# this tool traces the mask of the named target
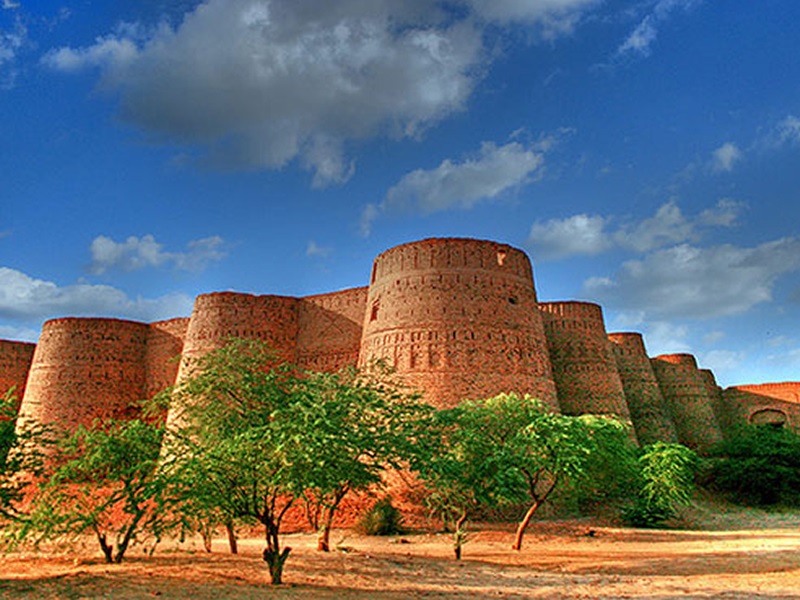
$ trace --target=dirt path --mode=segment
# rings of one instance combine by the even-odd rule
[[[465,548],[465,561],[452,561],[448,535],[421,534],[389,539],[364,537],[348,532],[337,532],[332,539],[340,548],[329,554],[316,553],[314,535],[296,534],[285,537],[293,550],[286,567],[284,587],[270,588],[261,555],[262,543],[256,539],[243,540],[239,557],[226,554],[222,540],[216,542],[212,555],[202,551],[198,541],[161,549],[151,558],[135,552],[120,566],[108,566],[99,561],[91,545],[79,554],[14,554],[0,559],[0,598],[137,599],[154,597],[199,600],[274,598],[278,599],[535,598],[739,599],[743,598],[800,599],[800,527],[711,531],[648,531],[590,527],[573,523],[534,525],[520,554],[510,550],[511,531],[486,530],[475,533]]]

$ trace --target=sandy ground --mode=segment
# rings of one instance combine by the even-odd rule
[[[262,542],[257,539],[244,539],[239,556],[229,555],[223,539],[215,540],[213,554],[204,553],[198,540],[161,546],[152,557],[135,548],[122,565],[104,565],[92,544],[77,552],[17,553],[0,558],[0,598],[73,599],[123,599],[168,598],[199,600],[274,598],[280,599],[535,598],[739,599],[743,598],[800,599],[800,515],[760,515],[750,519],[739,514],[726,520],[726,515],[705,515],[704,530],[653,531],[600,527],[581,521],[535,523],[530,527],[522,552],[511,551],[512,529],[493,525],[474,532],[464,549],[464,561],[452,561],[450,538],[445,534],[413,534],[391,538],[370,538],[347,531],[336,531],[331,540],[338,548],[327,555],[316,552],[313,534],[291,534],[284,539],[293,549],[286,566],[284,586],[270,586],[261,554]]]

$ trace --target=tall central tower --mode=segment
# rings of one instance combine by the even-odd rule
[[[558,405],[541,315],[537,309],[531,264],[524,252],[504,244],[481,240],[436,238],[400,245],[381,254],[374,261],[368,295],[359,362],[363,366],[378,358],[392,366],[405,381],[422,392],[426,401],[437,406],[453,406],[464,400],[490,397],[502,392],[529,393],[557,411]]]

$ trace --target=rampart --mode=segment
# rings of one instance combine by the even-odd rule
[[[680,443],[701,452],[705,452],[722,440],[722,436],[709,394],[707,383],[697,367],[696,359],[691,354],[679,353],[658,356],[650,360],[661,390],[672,415]]]
[[[759,424],[769,424],[789,427],[796,431],[800,432],[800,382],[782,382],[765,384],[736,386],[725,389],[722,393],[722,398],[721,402],[726,419],[726,433],[732,434],[736,432],[736,427],[746,423]]]
[[[36,346],[35,344],[5,340],[0,340],[0,397],[2,397],[12,389],[18,407],[22,400],[30,367]]]
[[[363,324],[360,365],[367,365],[374,360],[383,360],[410,384],[423,392],[425,400],[437,406],[452,406],[463,400],[476,399],[511,391],[530,393],[557,410],[557,400],[541,318],[536,309],[536,296],[530,262],[524,253],[505,244],[465,239],[428,239],[395,247],[379,255],[374,262]]]
[[[542,303],[538,305],[543,318],[560,408],[566,414],[576,415],[588,413],[614,415],[626,421],[630,421],[630,412],[626,404],[621,380],[608,342],[601,308],[596,304],[586,302],[566,301]]]
[[[93,420],[138,415],[139,402],[182,380],[195,359],[235,338],[262,339],[276,350],[276,362],[286,361],[311,370],[329,372],[382,359],[434,406],[451,406],[463,400],[488,397],[503,392],[528,393],[566,414],[600,413],[631,420],[640,443],[676,440],[703,451],[742,423],[783,423],[800,430],[800,382],[742,386],[721,392],[711,371],[699,370],[691,354],[674,354],[648,359],[640,333],[606,333],[600,305],[574,301],[538,303],[530,260],[521,250],[493,241],[450,238],[421,240],[391,248],[375,258],[368,286],[304,297],[219,292],[197,296],[191,317],[146,324],[116,319],[62,318],[45,322],[38,345],[0,341],[0,392],[14,385],[22,392],[20,415],[69,430]]]
[[[642,334],[633,332],[610,333],[608,337],[623,387],[626,402],[629,409],[637,440],[643,445],[659,442],[673,443],[678,441],[675,425],[668,410],[646,351]]]

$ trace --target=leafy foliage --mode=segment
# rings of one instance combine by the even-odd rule
[[[168,515],[163,509],[164,476],[157,468],[164,427],[140,420],[121,421],[109,420],[103,423],[95,422],[91,428],[80,427],[71,435],[59,443],[57,454],[51,458],[54,466],[53,472],[40,486],[32,501],[32,510],[22,529],[23,537],[33,529],[41,538],[75,539],[88,531],[94,533],[108,563],[121,563],[128,548],[145,534],[153,534],[157,542]]]
[[[682,445],[658,442],[644,447],[638,460],[639,468],[639,488],[633,504],[625,509],[623,515],[630,524],[640,527],[655,527],[674,517],[677,507],[690,504],[698,462],[698,457],[692,450]]]
[[[281,548],[280,525],[291,505],[304,502],[309,516],[320,526],[320,548],[327,549],[329,530],[339,503],[351,490],[361,490],[380,481],[381,471],[388,465],[396,464],[413,440],[416,420],[425,414],[425,409],[384,380],[366,379],[353,372],[334,374],[302,373],[287,366],[270,367],[276,361],[267,347],[261,342],[238,340],[201,358],[194,373],[174,395],[175,417],[171,425],[167,454],[173,457],[183,481],[185,502],[200,511],[213,511],[225,519],[258,522],[265,527],[267,547],[263,550],[273,583],[281,583],[283,567],[291,548]]]
[[[358,523],[357,528],[366,535],[377,536],[388,536],[400,534],[404,531],[402,514],[397,508],[393,506],[389,497],[386,497],[379,500],[363,514]]]
[[[715,489],[728,493],[734,501],[751,505],[768,505],[783,504],[795,506],[800,504],[800,436],[792,430],[765,425],[751,425],[740,429],[713,452],[716,458],[709,474],[710,485]]]
[[[460,542],[464,535],[463,526],[469,514],[481,505],[526,504],[529,508],[518,526],[514,547],[520,550],[525,529],[538,508],[560,487],[585,482],[591,473],[590,468],[601,454],[614,454],[630,443],[624,425],[614,419],[590,416],[573,417],[552,413],[543,404],[527,396],[502,395],[481,401],[463,403],[455,408],[439,412],[431,433],[440,440],[431,444],[438,450],[422,457],[414,466],[433,491],[430,501],[442,512],[456,519],[455,556],[460,558]]]

